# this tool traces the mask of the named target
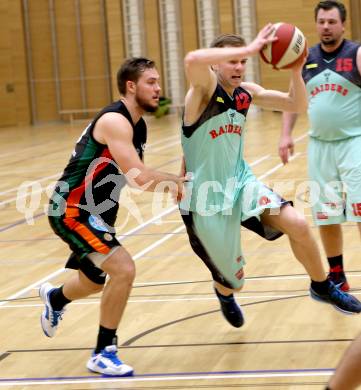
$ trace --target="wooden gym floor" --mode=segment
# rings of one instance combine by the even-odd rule
[[[52,233],[44,213],[51,185],[59,177],[86,122],[73,124],[56,124],[33,127],[0,128],[0,336],[0,387],[27,389],[221,389],[322,389],[346,347],[361,329],[360,316],[345,316],[328,306],[314,302],[308,296],[309,279],[292,254],[285,236],[271,244],[242,229],[242,243],[246,260],[246,285],[237,298],[244,309],[246,324],[240,329],[231,328],[220,313],[208,271],[192,252],[177,207],[165,196],[154,197],[151,193],[139,194],[132,190],[123,191],[117,226],[118,236],[136,260],[137,277],[126,311],[118,331],[121,358],[136,369],[134,379],[104,378],[86,371],[85,364],[95,343],[98,324],[99,295],[70,304],[55,338],[49,339],[42,335],[39,319],[43,307],[36,290],[44,280],[59,286],[70,274],[62,268],[69,253],[67,246]],[[317,230],[310,219],[304,182],[307,178],[306,168],[307,124],[305,117],[300,119],[295,135],[297,141],[295,159],[285,167],[281,166],[277,153],[280,113],[268,112],[249,115],[245,154],[256,175],[287,198],[294,199],[297,208],[306,214],[319,241]],[[160,119],[148,118],[149,136],[145,157],[147,165],[178,174],[181,151],[178,119],[174,114]],[[346,224],[344,228],[346,265],[353,294],[359,295],[361,286],[359,256],[361,246],[355,224]]]

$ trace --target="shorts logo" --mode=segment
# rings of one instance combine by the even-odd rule
[[[267,196],[263,196],[258,200],[260,201],[258,201],[260,205],[266,205],[272,202],[271,201]]]
[[[238,280],[241,280],[244,276],[244,272],[242,267],[235,275]]]
[[[317,212],[317,216],[316,214],[318,220],[323,220],[328,219],[328,217],[327,213],[323,212]]]
[[[353,214],[356,216],[361,216],[361,203],[354,203],[352,204]]]
[[[113,238],[111,234],[109,233],[105,233],[103,237],[106,241],[112,241]]]
[[[90,215],[88,219],[89,224],[95,229],[100,231],[107,232],[108,230],[104,224],[103,220],[100,218],[96,216]]]
[[[338,206],[337,203],[331,202],[326,202],[325,205],[329,207],[333,210],[337,209]]]

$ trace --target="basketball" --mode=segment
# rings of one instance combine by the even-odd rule
[[[260,53],[262,59],[267,63],[272,65],[276,69],[285,69],[292,68],[293,65],[304,52],[306,44],[306,40],[302,32],[294,25],[282,22],[274,24],[274,29],[273,36],[275,36],[279,39],[267,45]]]

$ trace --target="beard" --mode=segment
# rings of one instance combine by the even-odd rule
[[[153,105],[152,105],[147,101],[141,97],[140,96],[136,96],[135,99],[137,103],[145,112],[149,112],[150,113],[155,112],[158,108],[159,104]]]
[[[329,38],[331,39],[322,39],[321,41],[324,46],[334,46],[337,42],[337,40],[333,38]]]
[[[342,40],[342,35],[340,35],[335,33],[335,34],[322,35],[320,38],[321,43],[325,46],[335,46],[339,44]]]

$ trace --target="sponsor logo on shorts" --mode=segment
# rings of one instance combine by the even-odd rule
[[[244,276],[244,272],[242,267],[235,275],[238,280],[241,280]]]
[[[258,200],[260,201],[258,201],[260,205],[266,205],[272,202],[271,201],[267,196],[263,196]]]
[[[361,203],[354,203],[352,204],[353,214],[356,216],[361,216]]]
[[[342,204],[338,204],[333,202],[328,202],[324,203],[324,204],[334,210],[340,207],[342,207]]]
[[[109,233],[105,233],[103,237],[106,241],[112,241],[113,238],[111,234]]]
[[[324,212],[317,212],[317,214],[316,215],[318,220],[324,220],[328,219],[328,214]]]
[[[103,220],[96,216],[92,215],[90,215],[88,219],[90,225],[95,229],[101,231],[107,232],[108,230],[105,225],[103,221]]]

